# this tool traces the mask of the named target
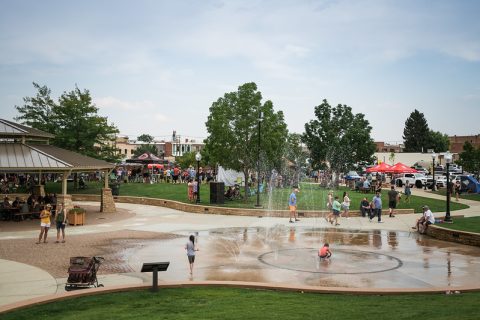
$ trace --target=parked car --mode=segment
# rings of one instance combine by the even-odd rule
[[[447,186],[446,176],[440,175],[435,175],[435,183],[437,188],[442,188]],[[433,176],[428,176],[427,179],[427,186],[430,190],[433,183]]]
[[[360,180],[361,178],[356,171],[349,171],[345,177],[346,180]]]
[[[422,167],[417,168],[419,167],[415,168],[418,172],[419,173],[426,175],[429,174],[429,171],[426,169]]]
[[[418,188],[422,188],[426,183],[427,185],[427,180],[426,176],[420,173],[405,173],[397,176],[396,177],[396,185],[400,187],[404,186],[407,182],[407,180],[411,188],[414,186]]]

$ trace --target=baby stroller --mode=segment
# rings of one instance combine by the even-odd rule
[[[92,257],[70,257],[70,265],[68,270],[68,274],[69,274],[65,288],[66,291],[70,291],[76,289],[88,288],[92,286],[97,287],[103,287],[103,284],[99,284],[98,280],[96,275],[100,265],[103,263],[104,259],[103,257]]]

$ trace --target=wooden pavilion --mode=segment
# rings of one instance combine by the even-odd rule
[[[105,183],[102,189],[100,210],[103,212],[115,212],[115,206],[111,190],[108,185],[108,180],[109,172],[113,169],[115,165],[102,160],[95,159],[78,153],[53,146],[49,144],[49,140],[55,137],[54,135],[29,127],[6,120],[0,118],[0,173],[23,173],[27,174],[32,173],[40,174],[45,173],[58,173],[62,174],[62,193],[57,196],[57,201],[64,202],[67,210],[73,207],[71,195],[67,195],[67,177],[73,173],[80,172],[92,172],[103,171],[105,174]],[[34,187],[34,193],[44,195],[43,185],[38,185]]]

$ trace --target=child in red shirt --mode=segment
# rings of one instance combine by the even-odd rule
[[[319,258],[322,259],[326,259],[330,258],[332,254],[330,250],[329,249],[329,244],[327,243],[325,243],[323,247],[319,249],[318,254]]]

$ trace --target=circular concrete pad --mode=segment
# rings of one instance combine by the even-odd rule
[[[139,270],[142,262],[157,261],[170,261],[170,268],[158,276],[161,281],[183,281],[187,279],[198,281],[208,280],[215,281],[244,281],[261,282],[277,284],[282,283],[311,286],[361,288],[433,288],[437,287],[480,286],[480,248],[450,243],[433,239],[409,232],[373,230],[367,231],[344,230],[331,228],[324,229],[307,227],[277,225],[270,228],[256,227],[214,229],[198,233],[198,250],[195,264],[194,275],[190,278],[187,259],[184,248],[188,235],[196,232],[185,231],[183,238],[147,242],[129,261],[131,269]],[[317,250],[327,241],[333,253],[330,263],[319,262]]]

